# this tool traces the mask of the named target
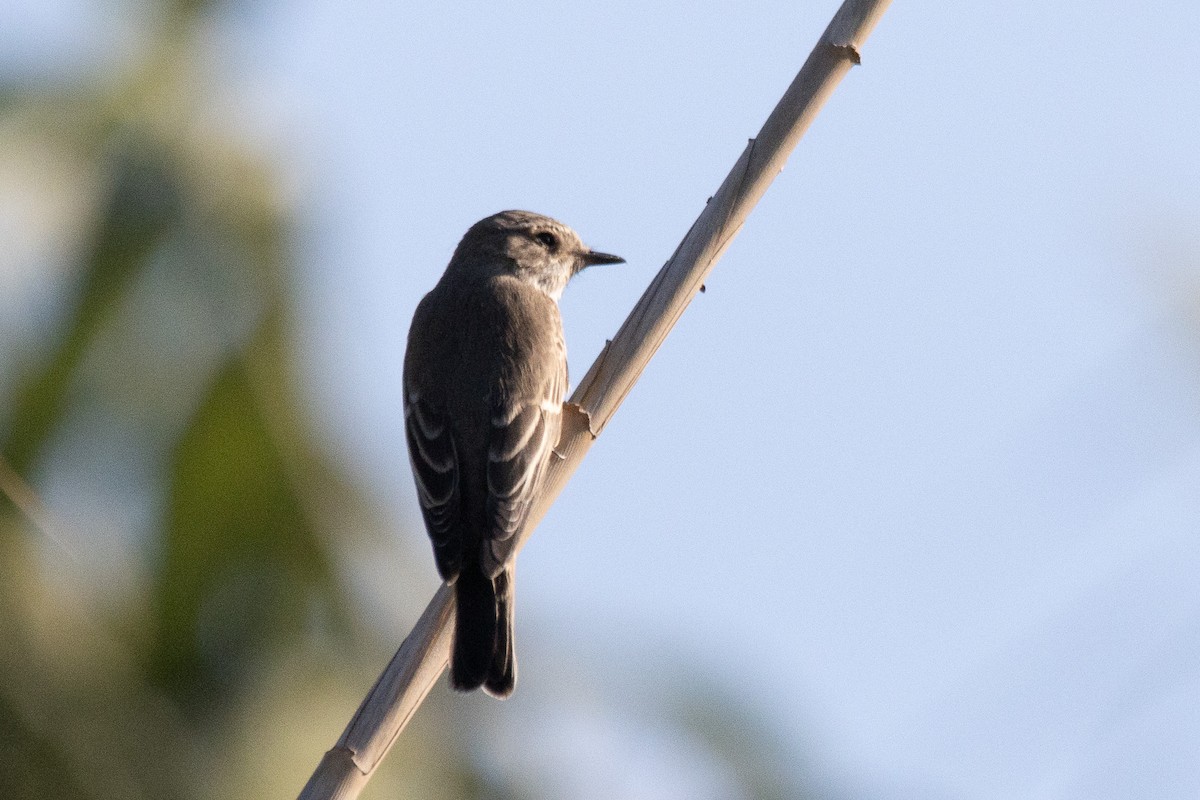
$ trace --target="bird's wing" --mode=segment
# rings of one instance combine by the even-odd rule
[[[439,573],[447,581],[457,575],[461,566],[462,541],[459,463],[448,421],[444,413],[423,400],[418,393],[406,384],[404,394],[404,411],[407,442],[420,505],[428,533],[432,541]]]
[[[494,578],[511,557],[516,543],[514,536],[524,523],[540,485],[560,433],[562,404],[567,382],[565,356],[540,397],[499,403],[493,409],[487,468],[487,528],[481,547],[481,566],[485,575]]]

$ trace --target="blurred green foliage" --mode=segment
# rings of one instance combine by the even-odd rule
[[[4,451],[13,469],[23,474],[28,472],[66,412],[72,377],[111,310],[119,306],[121,299],[163,238],[179,223],[180,210],[179,188],[167,168],[153,152],[144,151],[112,156],[110,197],[98,220],[97,233],[84,256],[73,312],[61,331],[55,351],[21,381],[12,402]]]
[[[242,194],[231,204],[188,168],[205,161],[205,152],[177,153],[138,116],[103,129],[89,151],[104,176],[92,233],[84,238],[75,290],[44,354],[16,382],[2,449],[13,471],[37,476],[56,436],[71,416],[106,417],[120,428],[138,431],[142,460],[160,463],[166,510],[149,612],[155,620],[143,654],[149,675],[173,698],[196,711],[218,700],[253,650],[298,634],[312,602],[335,606],[339,592],[321,538],[323,533],[301,501],[300,481],[325,481],[323,495],[344,494],[348,486],[324,464],[300,412],[293,378],[288,371],[286,229],[264,167],[224,175]],[[193,314],[199,327],[219,332],[210,340],[189,341],[162,327],[178,321],[169,314],[145,314],[159,302]],[[220,617],[221,631],[205,630],[205,618]],[[228,168],[218,152],[212,163]],[[74,129],[94,127],[79,119]]]
[[[69,243],[70,270],[51,312],[5,352],[10,362],[0,414],[0,444],[6,478],[0,501],[0,642],[0,798],[190,798],[255,795],[246,786],[264,779],[260,773],[235,782],[237,753],[223,746],[248,708],[240,704],[253,679],[318,634],[340,652],[359,640],[334,561],[348,519],[369,519],[372,509],[318,447],[292,372],[293,225],[274,163],[206,102],[212,82],[197,54],[207,3],[159,3],[140,50],[114,68],[66,83],[5,85],[0,132],[15,152],[32,153],[30,172],[67,173],[71,191],[89,195],[53,224]],[[86,522],[70,521],[62,538],[49,529],[62,520],[35,507],[18,508],[9,497],[36,496],[67,464],[99,458],[100,487],[132,488],[134,508],[149,515],[144,536],[123,541],[139,562],[126,586],[95,587],[83,563],[100,554]],[[356,675],[364,668],[349,656],[318,667]],[[336,723],[310,731],[326,746],[337,736]],[[294,792],[308,776],[303,766],[287,776]],[[306,756],[314,766],[321,750],[309,744]]]

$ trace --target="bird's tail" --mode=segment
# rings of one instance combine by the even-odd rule
[[[515,687],[516,665],[513,644],[513,621],[512,568],[511,563],[493,579],[484,575],[477,565],[464,565],[455,583],[457,606],[456,624],[451,663],[451,682],[455,689],[467,691],[482,687],[489,694],[502,698],[509,696]]]

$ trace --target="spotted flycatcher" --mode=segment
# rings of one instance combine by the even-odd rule
[[[438,284],[418,305],[409,333],[403,384],[406,437],[419,500],[440,576],[455,586],[457,616],[451,661],[451,685],[466,692],[480,687],[497,698],[512,693],[516,678],[513,632],[513,568],[515,536],[525,522],[560,434],[562,403],[568,383],[565,341],[557,302],[571,277],[590,265],[622,263],[622,258],[588,249],[572,229],[548,217],[524,211],[505,211],[481,220],[466,231]]]

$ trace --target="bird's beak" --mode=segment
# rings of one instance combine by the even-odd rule
[[[584,266],[588,266],[604,264],[616,264],[625,263],[625,259],[616,255],[590,250],[581,254],[580,258]]]

